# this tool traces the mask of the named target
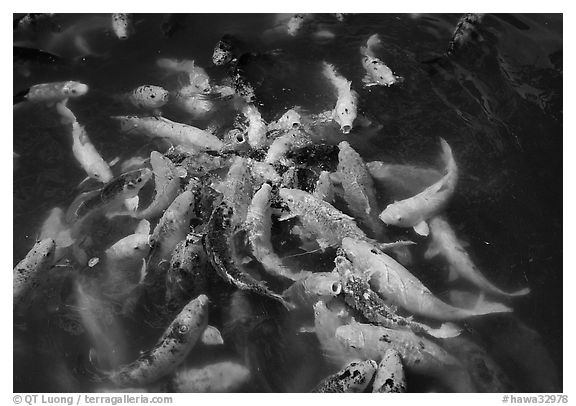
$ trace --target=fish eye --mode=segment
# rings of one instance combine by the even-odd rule
[[[244,140],[244,138],[242,134],[238,134],[236,137],[236,140],[239,142],[243,142]]]
[[[137,183],[141,183],[142,182],[142,178],[140,176],[136,181]]]
[[[75,89],[71,89],[71,93],[76,94],[77,92],[77,90]]]
[[[156,97],[154,96],[156,95],[152,94],[151,93],[150,98],[154,99]]]
[[[188,326],[184,325],[183,325],[179,327],[179,331],[181,334],[185,334],[188,330]]]
[[[348,109],[346,108],[345,107],[345,112],[348,113]]]

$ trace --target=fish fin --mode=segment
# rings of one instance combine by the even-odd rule
[[[316,332],[316,330],[314,326],[302,326],[297,330],[297,334],[315,334]]]
[[[424,254],[424,258],[428,260],[429,260],[436,256],[440,254],[440,250],[438,246],[432,242],[428,245],[428,248]]]
[[[124,202],[124,206],[128,211],[132,211],[133,212],[137,211],[139,203],[139,196],[137,195],[133,197],[128,199],[125,199]]]
[[[421,222],[417,224],[413,227],[415,232],[420,235],[424,236],[428,236],[429,234],[429,228],[426,222],[424,221]]]
[[[298,215],[294,213],[290,212],[288,213],[283,213],[278,219],[278,221],[284,221],[297,217]]]
[[[178,167],[175,167],[173,172],[177,177],[181,178],[185,178],[188,174],[186,169],[181,166],[176,166]]]
[[[30,88],[28,88],[14,95],[13,100],[13,105],[27,101],[27,96],[30,90]]]
[[[458,279],[459,278],[459,274],[455,267],[451,266],[449,268],[448,277],[448,281],[451,282],[452,282]]]
[[[330,172],[329,175],[330,182],[332,182],[334,184],[340,184],[342,183],[341,174],[337,172]]]
[[[450,338],[459,336],[462,332],[462,328],[456,324],[449,322],[447,322],[442,324],[439,328],[435,329],[431,328],[425,330],[430,335],[436,338]]]
[[[136,230],[134,230],[134,234],[143,234],[147,235],[150,234],[150,223],[148,220],[144,219],[145,220],[140,220],[140,221],[136,227]]]
[[[403,247],[407,246],[416,245],[416,243],[412,241],[406,240],[401,240],[389,243],[385,243],[375,242],[374,244],[377,248],[381,250],[381,251],[392,250],[399,247]]]
[[[332,245],[330,245],[328,240],[322,238],[318,238],[317,240],[319,247],[320,245],[320,249],[323,253],[326,249],[327,248],[328,248]]]
[[[138,224],[134,233],[137,234],[143,234],[147,235],[151,233],[150,232],[151,226],[149,221],[145,219],[142,219]]]
[[[31,70],[28,67],[24,66],[18,66],[16,67],[17,73],[18,73],[24,77],[28,78],[31,74]]]
[[[512,312],[513,310],[507,306],[501,303],[495,302],[487,301],[483,292],[481,292],[476,303],[471,311],[477,315],[482,315],[486,314],[497,313]]]
[[[119,162],[120,162],[120,156],[117,156],[117,157],[111,160],[111,161],[107,164],[111,167],[115,165]]]
[[[88,176],[82,180],[77,186],[76,188],[78,188],[78,189],[85,185],[85,183],[86,183],[92,179]]]
[[[208,345],[221,345],[225,343],[220,332],[217,328],[212,326],[208,325],[205,329],[200,339],[203,344]]]

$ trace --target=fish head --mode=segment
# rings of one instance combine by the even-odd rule
[[[378,216],[384,223],[388,225],[392,225],[400,227],[407,227],[408,220],[404,214],[402,209],[396,204],[394,203],[387,206],[385,210]]]
[[[133,195],[137,194],[140,189],[152,178],[153,174],[152,170],[148,168],[144,168],[131,171],[126,173],[122,175],[124,183],[123,182],[123,187],[126,194]]]
[[[354,324],[345,325],[338,327],[335,332],[335,336],[337,340],[350,347],[358,349],[365,347],[365,338],[361,329],[360,329]]]
[[[73,81],[69,81],[64,84],[64,85],[62,89],[63,93],[69,97],[73,97],[71,98],[78,97],[84,95],[88,92],[89,88],[87,85],[79,82]]]
[[[113,180],[114,177],[110,168],[106,162],[102,160],[96,160],[86,167],[86,171],[89,177],[103,183],[107,183]]]
[[[187,342],[198,333],[198,320],[200,324],[206,326],[208,319],[208,308],[209,300],[207,296],[202,294],[196,298],[189,302],[176,317],[165,334],[181,342]]]
[[[123,40],[127,39],[132,31],[131,20],[131,15],[124,13],[113,13],[112,16],[112,27],[114,32],[119,39]]]
[[[50,258],[54,259],[55,255],[56,244],[54,238],[46,238],[36,243],[31,251],[31,252],[35,252],[38,257],[44,259],[49,260]]]
[[[112,119],[117,120],[120,122],[120,130],[123,132],[129,132],[135,130],[137,130],[139,126],[138,123],[139,117],[135,116],[111,116]]]
[[[301,117],[299,113],[293,109],[289,109],[278,121],[283,129],[299,129],[301,124]]]
[[[238,128],[234,128],[228,131],[224,137],[225,146],[229,149],[236,150],[241,149],[247,146],[247,137],[245,132]]]
[[[307,292],[318,297],[335,296],[339,295],[342,290],[342,285],[338,274],[332,272],[328,273],[316,273],[311,275],[304,281],[304,285]]]
[[[349,134],[353,127],[353,124],[357,116],[357,107],[355,97],[349,96],[345,96],[338,99],[334,112],[334,120],[340,125],[341,131],[345,134]]]
[[[169,98],[169,92],[163,88],[159,86],[149,85],[145,85],[137,88],[134,92],[135,98],[141,98],[144,103],[152,108],[158,108],[164,106],[168,102]]]

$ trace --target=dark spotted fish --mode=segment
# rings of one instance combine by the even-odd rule
[[[478,13],[467,13],[460,18],[450,40],[446,53],[447,56],[452,56],[465,44],[469,41],[479,38],[478,28],[483,20],[484,14]]]
[[[407,390],[407,386],[405,374],[400,355],[397,351],[390,349],[385,352],[378,366],[372,387],[372,393],[405,393]]]
[[[205,291],[207,284],[208,259],[204,250],[201,237],[197,236],[193,234],[189,234],[186,238],[177,245],[172,254],[170,265],[166,275],[166,303],[175,305],[186,301]]]
[[[269,290],[262,281],[257,280],[252,276],[243,270],[240,263],[241,259],[238,251],[240,246],[238,233],[235,233],[231,226],[231,221],[233,214],[233,209],[225,202],[223,202],[215,208],[209,220],[207,234],[204,241],[206,251],[213,267],[221,278],[240,289],[249,291],[275,299],[288,308],[290,307],[283,297]]]
[[[233,39],[229,34],[225,34],[216,45],[213,52],[212,60],[214,65],[219,66],[227,65],[229,63],[234,59],[234,48]]]
[[[144,168],[125,173],[119,176],[100,189],[84,193],[77,197],[68,210],[66,217],[67,221],[71,223],[79,219],[96,210],[108,207],[116,203],[121,204],[126,200],[136,196],[140,190],[152,177],[152,172],[149,168]]]
[[[377,368],[377,363],[373,359],[360,362],[353,362],[334,374],[327,377],[314,388],[311,392],[320,393],[358,393],[363,392],[368,386]]]
[[[14,268],[13,275],[13,288],[14,296],[13,301],[14,308],[25,302],[30,291],[36,289],[39,285],[39,279],[44,272],[54,263],[55,242],[52,238],[48,238],[36,243],[23,260]]]
[[[208,296],[201,295],[188,303],[172,322],[155,346],[141,355],[137,360],[114,371],[105,373],[107,379],[119,387],[142,386],[152,383],[174,371],[186,358],[206,328],[208,320]]]

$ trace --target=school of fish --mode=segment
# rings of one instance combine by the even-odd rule
[[[38,228],[38,240],[14,269],[15,338],[24,334],[34,321],[44,317],[85,340],[83,369],[100,391],[228,392],[233,391],[410,392],[414,375],[433,381],[438,391],[461,392],[514,391],[499,365],[467,333],[465,321],[513,311],[514,300],[531,292],[527,286],[513,291],[486,277],[474,260],[474,246],[465,248],[464,236],[450,219],[450,208],[462,172],[458,148],[440,135],[428,144],[430,155],[438,158],[436,167],[385,161],[366,162],[354,147],[362,129],[374,125],[360,113],[357,86],[401,86],[410,79],[396,75],[385,63],[379,33],[371,33],[359,50],[357,68],[363,82],[349,81],[335,63],[318,59],[314,75],[325,84],[333,110],[315,113],[295,107],[277,113],[277,121],[266,122],[259,111],[258,94],[244,74],[245,63],[262,55],[237,52],[236,39],[227,33],[216,43],[209,62],[165,56],[154,61],[163,74],[157,81],[112,95],[118,110],[109,123],[134,144],[154,142],[152,152],[108,162],[97,148],[97,139],[75,111],[75,100],[97,90],[91,83],[68,81],[37,84],[14,95],[14,114],[46,104],[60,122],[62,137],[68,140],[73,158],[86,176],[70,206],[51,208]],[[459,278],[473,298],[468,307],[453,302],[410,270],[416,260],[441,266],[449,272],[443,286]],[[324,366],[323,377],[303,375],[291,359],[307,360],[298,354],[297,337],[312,341]],[[282,15],[269,35],[295,37],[315,18],[311,14]],[[114,13],[104,22],[119,40],[128,41],[137,30],[137,16]],[[53,15],[31,14],[15,23],[15,30],[32,29],[29,22],[50,20]],[[217,66],[229,79],[217,83],[203,70],[202,63]],[[163,116],[166,106],[173,106],[189,116],[187,123]],[[170,16],[161,29],[171,35],[183,21]],[[322,133],[339,132],[345,139],[337,144],[327,143]],[[453,54],[464,39],[461,26],[448,51]],[[276,363],[294,382],[273,379]],[[17,49],[22,58],[49,59],[48,49],[31,56]],[[222,124],[223,114],[231,114],[233,126]],[[217,354],[218,363],[205,359],[204,352]],[[331,33],[323,31],[314,35],[330,41]],[[209,125],[195,126],[196,120],[208,118]],[[333,16],[345,25],[346,13]],[[478,362],[469,362],[471,347]]]

